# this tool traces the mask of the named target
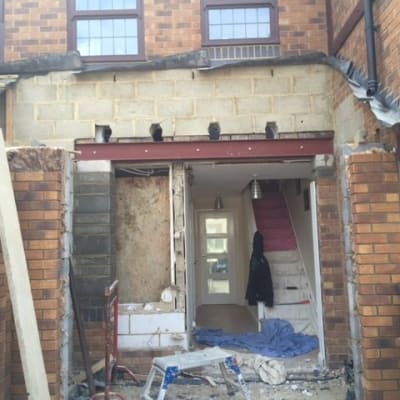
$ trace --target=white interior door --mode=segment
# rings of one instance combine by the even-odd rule
[[[236,290],[236,284],[235,279],[236,273],[234,252],[235,248],[234,243],[234,218],[232,212],[228,211],[210,211],[206,212],[199,212],[198,217],[200,238],[199,249],[199,255],[196,275],[200,281],[200,290],[201,304],[225,304],[234,303]]]

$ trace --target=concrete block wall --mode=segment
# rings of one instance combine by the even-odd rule
[[[85,333],[88,339],[90,362],[94,362],[104,357],[104,289],[112,283],[115,278],[115,264],[113,260],[113,219],[112,215],[113,192],[112,187],[113,179],[110,162],[101,161],[99,162],[79,162],[75,171],[74,184],[74,222],[73,229],[74,237],[73,264],[80,310],[85,325]],[[79,363],[81,354],[77,337],[75,337],[74,355],[75,361]]]
[[[139,314],[131,313],[120,313],[118,323],[118,338],[119,348],[122,352],[127,349],[153,349],[177,347],[188,350],[188,340],[185,325],[185,312],[158,312],[156,313]]]
[[[60,359],[62,307],[62,283],[60,277],[62,266],[63,201],[64,155],[63,150],[26,148],[8,151],[8,156],[24,244],[41,342],[51,397],[54,400],[61,399],[61,363]],[[0,297],[0,327],[1,331],[0,348],[0,381],[5,384],[0,384],[0,399],[24,400],[28,398],[25,387],[16,336],[12,321],[4,269],[4,265],[0,265],[0,286],[2,286]]]
[[[336,368],[342,367],[344,362],[348,357],[348,340],[349,336],[347,288],[345,277],[345,270],[343,258],[342,229],[340,211],[339,207],[341,194],[339,192],[337,179],[334,170],[327,171],[318,170],[316,179],[319,237],[322,290],[322,299],[324,315],[324,325],[327,363],[330,368]]]
[[[396,154],[372,151],[368,153],[356,154],[349,157],[348,165],[350,188],[350,195],[353,217],[352,236],[355,265],[361,332],[364,400],[394,400],[399,398],[400,386],[400,363],[399,334],[400,310],[400,181]]]
[[[55,73],[20,80],[16,86],[14,100],[14,135],[16,144],[30,144],[33,139],[40,142],[73,148],[74,139],[94,137],[95,124],[112,126],[113,137],[150,137],[149,128],[152,123],[161,122],[165,136],[207,135],[208,124],[214,120],[219,121],[223,134],[238,134],[263,133],[267,121],[276,121],[280,132],[332,130],[330,83],[332,72],[328,67],[320,65],[269,67],[248,67],[206,72],[202,71],[183,70],[107,73],[80,76],[66,72]]]

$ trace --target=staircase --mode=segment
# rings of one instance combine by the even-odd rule
[[[302,260],[297,247],[296,239],[285,200],[281,192],[277,191],[264,191],[264,199],[253,200],[253,209],[257,229],[261,232],[264,238],[264,251],[270,265],[274,289],[274,305],[272,309],[263,306],[263,318],[278,318],[287,320],[291,322],[296,332],[315,334],[316,330],[314,320],[315,306],[312,301],[312,293]]]
[[[285,201],[281,192],[267,192],[263,199],[253,200],[253,207],[256,224],[258,230],[264,237],[264,250],[268,252],[271,251],[284,251],[293,250],[297,248],[295,236],[292,227]]]

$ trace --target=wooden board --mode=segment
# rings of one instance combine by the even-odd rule
[[[169,176],[155,176],[153,177],[129,177],[117,178],[116,191],[116,260],[117,277],[120,283],[119,293],[120,297],[120,303],[155,302],[159,301],[162,290],[170,285],[170,217]]]

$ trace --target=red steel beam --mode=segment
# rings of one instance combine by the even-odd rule
[[[271,158],[282,157],[311,157],[318,154],[333,154],[333,142],[331,138],[312,138],[308,139],[287,139],[265,140],[243,140],[221,141],[153,142],[119,143],[75,143],[76,160],[100,160],[123,161],[164,161],[187,160],[226,160]]]

